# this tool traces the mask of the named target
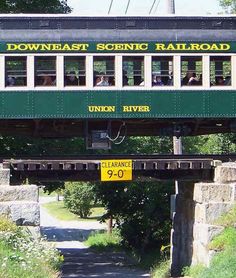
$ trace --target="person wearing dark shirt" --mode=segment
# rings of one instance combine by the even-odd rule
[[[74,86],[78,85],[78,78],[76,76],[75,72],[70,72],[69,75],[66,76],[65,82],[65,86]]]

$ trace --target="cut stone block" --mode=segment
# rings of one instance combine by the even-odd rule
[[[5,186],[7,187],[2,186],[2,188],[0,185],[0,202],[17,201],[21,201],[23,200],[27,201],[38,202],[38,187],[35,185],[24,185],[20,186]]]
[[[40,225],[40,210],[39,203],[37,202],[17,201],[13,201],[15,202],[0,202],[0,215],[6,216],[8,218],[17,224],[17,225],[22,226],[26,225],[27,226],[36,226]]]
[[[208,266],[209,266],[210,261],[209,256],[209,251],[207,247],[205,245],[198,241],[194,241],[193,244],[193,250],[192,261],[192,265],[202,264]]]
[[[236,163],[232,162],[227,162],[229,163],[223,163],[222,165],[215,168],[215,174],[214,181],[218,183],[229,183],[236,182]]]
[[[0,186],[9,186],[10,184],[10,169],[2,169],[1,164],[0,167]]]
[[[205,224],[194,224],[193,231],[193,236],[194,240],[198,241],[204,245],[208,245],[213,238],[217,235],[221,233],[224,229],[222,226],[209,225]]]
[[[214,224],[214,221],[218,219],[222,214],[228,211],[229,211],[232,206],[232,203],[214,203],[210,204],[206,203],[207,204],[201,204],[197,203],[195,207],[195,223],[210,224]]]
[[[234,199],[233,194],[234,194],[233,187],[229,184],[209,183],[196,183],[195,186],[194,191],[194,195],[193,199],[197,202],[199,203],[214,202],[230,202]]]

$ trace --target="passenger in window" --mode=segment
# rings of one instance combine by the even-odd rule
[[[193,75],[192,76],[193,73],[189,71],[188,71],[185,76],[182,80],[182,85],[184,86],[188,85],[188,83],[190,79]]]
[[[109,77],[108,82],[109,82],[109,86],[115,86],[115,78],[113,77]]]
[[[152,84],[154,86],[164,86],[164,83],[162,81],[160,76],[154,76],[154,78]]]
[[[6,85],[9,86],[15,86],[16,82],[16,81],[15,77],[8,77],[7,80]]]
[[[223,76],[217,76],[215,79],[215,85],[220,86],[224,86],[225,84],[225,82]]]
[[[76,73],[73,71],[72,71],[69,73],[70,74],[66,76],[65,82],[65,86],[74,86],[78,85],[78,78],[76,77]]]
[[[51,86],[55,85],[53,81],[51,76],[49,75],[44,75],[43,78],[42,86]]]
[[[192,75],[192,77],[190,77],[187,85],[194,86],[195,85],[199,85],[199,80],[198,80],[195,72],[193,72]]]
[[[101,75],[100,81],[96,82],[96,86],[109,86],[109,78],[105,76],[106,77],[102,76]]]
[[[226,76],[224,83],[225,86],[230,86],[231,84],[231,76]]]

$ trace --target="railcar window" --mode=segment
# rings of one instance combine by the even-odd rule
[[[93,61],[94,79],[94,86],[114,86],[115,84],[115,70],[114,72],[115,64],[115,57],[108,57],[100,56],[102,57],[96,56]]]
[[[64,74],[65,72],[64,81],[64,86],[85,86],[86,84],[85,64],[85,57],[80,57],[76,56],[78,57],[64,57]]]
[[[210,58],[210,78],[211,86],[230,86],[231,84],[231,57],[226,56],[222,56],[216,57],[217,56],[213,56],[211,57]]]
[[[152,86],[173,86],[173,57],[152,57]]]
[[[144,76],[144,57],[142,56],[124,56],[123,59],[123,86],[137,86],[139,85],[144,86],[144,81],[145,83]]]
[[[35,57],[35,86],[56,86],[56,57],[54,56],[43,56],[39,57]]]
[[[5,64],[6,78],[5,85],[6,87],[15,86],[27,86],[27,78],[26,67],[27,58],[25,57],[6,57],[5,60]]]
[[[202,84],[202,57],[186,56],[182,57],[181,58],[181,85],[184,86],[201,86]]]

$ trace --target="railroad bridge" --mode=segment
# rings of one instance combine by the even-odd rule
[[[171,250],[172,276],[178,276],[183,266],[200,263],[208,265],[214,252],[208,250],[208,244],[215,235],[222,231],[223,227],[215,225],[214,222],[221,214],[229,210],[236,201],[236,163],[228,160],[235,160],[235,156],[215,156],[211,155],[207,156],[159,156],[155,155],[149,156],[117,156],[104,156],[96,157],[92,156],[63,158],[26,158],[2,159],[0,166],[0,215],[6,215],[19,225],[38,226],[40,221],[38,198],[38,185],[44,182],[55,181],[77,180],[90,181],[97,181],[101,179],[101,162],[108,159],[118,160],[125,159],[132,160],[132,180],[179,180],[178,190],[173,198],[175,201],[172,210],[173,225],[171,235]],[[33,185],[25,186],[19,185],[26,177]]]

